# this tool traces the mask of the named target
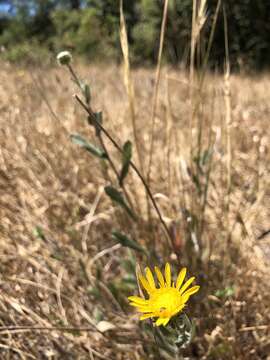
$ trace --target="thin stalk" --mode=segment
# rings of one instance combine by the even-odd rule
[[[97,135],[101,146],[103,150],[106,154],[107,155],[107,159],[114,173],[117,178],[119,185],[120,183],[120,176],[110,156],[106,146],[101,135],[102,134],[99,134]],[[126,189],[124,184],[122,184],[121,187],[127,200],[130,207],[133,211],[134,213],[134,206],[130,197]]]
[[[69,68],[68,69],[70,72],[73,78],[73,79],[79,88],[81,89],[81,83],[75,72],[70,64],[65,65]]]
[[[149,161],[148,166],[146,170],[146,181],[149,185],[151,182],[151,173],[153,157],[154,146],[155,136],[154,136],[156,120],[156,112],[158,96],[159,85],[160,81],[161,67],[161,63],[163,51],[165,32],[167,19],[168,5],[168,0],[165,0],[164,4],[162,21],[160,37],[159,48],[158,59],[156,71],[154,90],[153,100],[152,104],[151,117],[150,124],[151,122],[150,138]],[[152,222],[152,217],[150,209],[150,205],[147,201],[147,208],[148,220],[151,225]],[[154,249],[156,245],[155,238],[153,238]]]
[[[124,82],[126,89],[128,97],[130,116],[133,133],[135,148],[138,157],[139,165],[139,169],[142,173],[144,175],[143,147],[141,146],[139,130],[137,122],[136,113],[134,86],[131,71],[130,65],[129,46],[126,24],[123,7],[123,0],[120,0],[120,41],[123,55],[124,73]],[[150,209],[149,200],[146,192],[147,209]],[[136,199],[136,190],[133,185],[132,191]],[[138,212],[141,207],[138,202],[137,207]]]
[[[196,41],[195,34],[196,21],[197,7],[197,0],[193,0],[192,20],[191,42],[191,46],[190,65],[190,90],[193,91],[194,77],[195,56]],[[190,95],[190,96],[192,100],[192,92]]]
[[[212,46],[215,32],[218,16],[221,4],[221,0],[218,0],[217,6],[216,7],[213,21],[213,25],[212,25],[207,48],[206,53],[203,60],[202,71],[202,75],[200,79],[200,83],[199,86],[200,90],[202,88],[206,72],[206,69],[208,62]]]
[[[107,148],[102,138],[102,136],[101,134],[97,134],[97,137],[99,141],[100,145],[107,156],[107,159],[119,183],[120,183],[120,174],[119,174],[113,161],[107,150]],[[81,83],[75,72],[70,64],[67,65],[67,66],[72,76],[74,81],[79,88],[82,92],[84,96],[84,94],[82,90]],[[128,193],[125,188],[125,187],[123,183],[121,187],[122,188],[125,196],[131,209],[134,211],[134,206],[130,197]],[[91,107],[89,106],[91,105],[87,104],[89,108]]]
[[[198,87],[194,86],[193,81],[194,83],[194,70],[195,69],[191,70],[190,69],[192,76],[190,74],[190,83],[192,87],[191,92],[192,95],[195,88],[200,93],[202,89],[204,82],[208,62],[213,42],[218,16],[221,4],[221,0],[218,0],[217,6],[216,7],[213,21],[213,25],[212,25],[207,48],[206,53],[203,60],[201,76],[200,75],[199,85]],[[200,104],[200,98],[195,105],[191,107],[192,111],[191,119],[192,118],[193,119],[197,111]],[[193,100],[191,97],[191,101]]]
[[[172,175],[171,153],[172,133],[172,125],[173,123],[172,118],[171,107],[169,89],[169,82],[168,75],[167,73],[166,80],[166,138],[165,142],[166,152],[167,175],[168,189],[169,198],[171,201],[172,204]]]
[[[138,155],[139,164],[140,166],[140,170],[144,173],[143,163],[143,159],[142,150],[140,146],[140,140],[137,127],[136,120],[136,116],[134,96],[134,88],[132,80],[130,68],[129,53],[129,47],[127,34],[126,27],[126,23],[124,15],[123,6],[123,0],[120,0],[120,39],[123,56],[124,62],[124,70],[125,68],[124,80],[128,96],[130,114],[135,144],[136,151]]]
[[[190,77],[190,87],[191,107],[190,128],[190,132],[191,154],[191,159],[193,152],[192,132],[193,120],[196,114],[199,110],[201,103],[201,99],[199,95],[195,104],[194,101],[194,82],[195,50],[197,42],[196,41],[196,24],[197,4],[197,0],[193,0],[193,13],[194,27],[192,24],[192,33],[191,54]],[[201,93],[203,86],[209,58],[213,42],[216,27],[219,11],[221,4],[221,0],[219,0],[216,7],[212,26],[207,47],[206,53],[203,60],[202,69],[201,75],[199,79],[198,94],[202,94]],[[198,141],[198,147],[199,155],[201,150],[200,147],[202,126],[203,125],[199,124]]]
[[[210,127],[209,132],[209,143],[207,151],[211,151],[211,155],[209,159],[209,163],[207,172],[206,177],[206,183],[204,187],[203,198],[203,202],[201,212],[200,231],[200,237],[201,239],[204,231],[205,218],[204,218],[207,202],[208,191],[210,183],[210,177],[212,168],[213,160],[213,148],[212,150],[213,145],[212,142],[211,127],[209,126]]]
[[[147,176],[146,178],[148,183],[150,184],[151,179],[151,169],[152,165],[153,153],[155,137],[154,138],[156,113],[158,94],[160,79],[161,67],[162,53],[163,55],[164,40],[166,27],[168,8],[168,0],[165,0],[164,5],[162,23],[161,27],[161,31],[159,47],[158,62],[156,72],[154,92],[152,107],[151,118],[151,130],[150,137],[151,135],[150,144],[150,150],[149,157],[150,155],[149,162],[147,172]]]
[[[226,64],[225,62],[226,68],[224,78],[224,95],[226,114],[225,112],[226,130],[226,136],[227,168],[227,191],[225,200],[226,202],[225,207],[226,205],[227,221],[227,227],[228,231],[227,244],[228,246],[230,237],[229,235],[230,223],[229,215],[230,211],[230,205],[231,183],[232,154],[231,143],[231,133],[230,129],[232,120],[231,107],[231,102],[230,79],[230,66],[229,59],[228,36],[228,32],[227,19],[225,5],[223,6],[224,24],[225,49],[226,59]]]
[[[143,184],[155,210],[164,229],[167,236],[171,243],[172,246],[173,242],[169,229],[163,219],[161,213],[155,200],[147,183],[136,166],[131,160],[130,162],[130,166],[134,171],[140,179]],[[122,154],[123,154],[123,150],[122,149],[109,133],[96,119],[95,115],[91,109],[82,101],[78,95],[75,95],[75,98],[88,114],[89,115],[91,119],[99,129],[99,130],[103,132],[105,136],[109,139],[116,149]]]
[[[193,110],[194,90],[194,77],[195,57],[196,42],[195,33],[196,24],[197,8],[197,0],[193,0],[192,19],[191,41],[190,58],[190,69],[189,80],[190,88],[189,93],[191,104],[191,110],[189,122],[189,135],[190,137],[189,142],[191,145],[190,149],[191,153],[191,159],[192,157],[192,153],[193,149],[192,142],[192,132],[194,112]]]

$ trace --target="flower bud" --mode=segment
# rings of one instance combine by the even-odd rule
[[[70,64],[72,60],[72,56],[70,52],[68,51],[63,51],[59,53],[58,52],[57,58],[58,64],[61,65],[68,65]]]

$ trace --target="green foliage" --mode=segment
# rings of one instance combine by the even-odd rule
[[[130,141],[126,141],[123,147],[122,163],[122,167],[119,180],[121,187],[123,184],[123,182],[128,173],[131,159],[132,155],[132,144]]]
[[[37,238],[39,238],[43,240],[47,238],[45,236],[43,230],[40,226],[36,226],[33,231],[34,236]]]
[[[77,134],[73,134],[72,136],[71,134],[71,140],[76,144],[83,148],[89,152],[93,155],[102,159],[106,159],[107,158],[107,154],[101,149],[87,141],[81,136]]]
[[[51,18],[55,31],[55,35],[52,40],[54,44],[55,48],[59,48],[60,49],[64,48],[73,47],[73,44],[76,44],[76,40],[78,31],[80,24],[80,14],[76,10],[72,11],[69,11],[62,9],[56,11],[51,14]]]
[[[184,312],[179,315],[174,317],[170,322],[168,326],[164,327],[154,327],[155,340],[159,347],[160,351],[164,356],[164,358],[171,358],[172,356],[175,358],[179,358],[178,355],[181,354],[181,349],[186,348],[193,338],[195,331],[195,325]],[[147,326],[145,329],[147,333]],[[150,329],[149,334],[151,331],[151,327]],[[167,356],[171,355],[171,357]]]
[[[130,238],[126,235],[118,231],[114,230],[112,232],[112,237],[119,242],[122,246],[130,248],[140,252],[143,252],[147,254],[146,250],[134,240]]]
[[[99,59],[115,61],[121,59],[121,53],[119,41],[119,2],[114,0],[88,0],[83,3],[79,0],[18,0],[14,0],[13,5],[16,10],[16,16],[0,16],[0,46],[4,46],[7,52],[12,52],[6,58],[13,60],[20,56],[14,54],[13,46],[19,54],[21,49],[16,46],[26,43],[30,46],[37,44],[51,51],[58,52],[64,48],[74,50],[92,61]],[[260,0],[256,1],[246,0],[239,2],[232,0],[226,0],[218,18],[214,41],[210,58],[212,66],[223,68],[225,55],[224,44],[224,20],[222,12],[226,10],[228,22],[229,48],[232,64],[238,67],[242,65],[259,68],[269,65],[270,61],[269,19],[270,5],[268,1]],[[127,26],[127,30],[131,56],[132,61],[138,63],[144,62],[156,63],[157,57],[164,1],[160,0],[127,0],[123,2]],[[189,59],[192,10],[192,0],[170,0],[169,3],[164,55],[165,60],[174,64],[181,62],[187,64]],[[208,0],[207,5],[207,20],[201,35],[202,51],[202,57],[207,44],[217,0]]]
[[[216,295],[217,297],[225,299],[231,297],[235,294],[235,288],[232,286],[227,286],[226,288],[217,290],[215,293],[215,297]]]
[[[3,59],[12,63],[21,64],[31,64],[29,65],[38,64],[49,64],[51,60],[51,55],[46,47],[41,47],[35,42],[29,42],[25,41],[14,45],[10,47],[5,51],[1,53]]]
[[[160,27],[162,19],[162,7],[160,2],[154,2],[150,0],[141,0],[140,4],[140,8],[139,15],[140,20],[134,27],[132,35],[133,35],[134,43],[133,49],[137,60],[143,60],[143,56],[144,57],[152,61],[155,61],[155,56],[158,50],[159,37]]]
[[[94,8],[90,8],[83,11],[74,10],[70,11],[63,9],[55,11],[52,15],[52,20],[55,30],[55,35],[53,39],[53,46],[57,51],[64,48],[74,48],[78,54],[84,55],[92,60],[102,57],[108,58],[116,56],[115,44],[113,42],[113,36],[107,30],[102,18],[100,18],[98,10]],[[116,37],[116,31],[117,27],[115,27],[115,39]]]
[[[111,186],[106,186],[105,189],[106,194],[110,197],[113,202],[121,206],[133,220],[136,220],[136,216],[127,204],[123,196],[118,190]]]
[[[244,65],[248,65],[252,67],[259,68],[269,65],[270,57],[270,46],[269,35],[270,25],[269,21],[270,7],[270,2],[262,0],[255,1],[249,0],[245,0],[239,3],[232,0],[226,0],[226,9],[228,21],[228,32],[230,52],[231,57],[234,64]],[[217,62],[219,58],[224,58],[224,47],[219,46],[224,37],[223,32],[223,24],[222,17],[220,17],[213,49],[214,49],[212,55]],[[215,1],[211,0],[210,3],[213,8]]]

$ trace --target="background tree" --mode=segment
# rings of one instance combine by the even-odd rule
[[[56,52],[65,47],[71,48],[80,54],[92,59],[98,58],[116,60],[121,58],[121,53],[119,41],[119,1],[115,0],[0,0],[0,35],[0,44],[6,48],[4,56],[8,57],[11,51],[26,56],[25,51],[20,51],[21,47],[26,47],[30,52],[33,45],[36,50]],[[270,63],[270,2],[262,0],[245,0],[238,2],[231,0],[223,0],[222,5],[226,8],[229,32],[229,45],[232,65],[237,68],[243,63],[247,66],[256,69],[268,67]],[[145,62],[156,63],[164,0],[123,0],[132,60],[137,63]],[[188,62],[191,29],[192,7],[192,0],[170,0],[169,5],[164,54],[165,61],[176,64]],[[222,9],[219,15],[210,59],[212,67],[223,68],[224,60],[224,22]],[[204,29],[202,41],[206,44],[211,28],[213,16],[218,0],[207,0],[207,19]]]

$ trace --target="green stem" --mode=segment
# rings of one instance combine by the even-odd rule
[[[136,166],[132,161],[130,161],[130,165],[140,179],[144,186],[148,195],[157,214],[168,238],[173,250],[173,240],[170,232],[169,229],[163,219],[160,211],[154,198],[148,185],[144,179],[140,172]],[[91,119],[96,125],[105,135],[112,143],[117,150],[122,154],[123,152],[122,148],[121,148],[108,132],[96,119],[95,115],[91,109],[87,106],[84,103],[79,97],[78,95],[74,95],[76,99],[84,109],[87,112]]]

